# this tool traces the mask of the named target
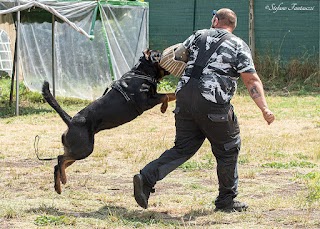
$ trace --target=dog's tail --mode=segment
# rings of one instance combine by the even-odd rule
[[[46,81],[44,81],[42,88],[42,94],[44,98],[48,103],[60,116],[67,125],[68,126],[72,125],[71,124],[71,119],[72,119],[60,106],[56,100],[51,93],[49,87],[49,83]]]

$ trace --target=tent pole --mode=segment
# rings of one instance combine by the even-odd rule
[[[19,116],[19,69],[20,71],[19,66],[20,48],[20,11],[18,11],[17,14],[17,28],[16,32],[17,34],[16,41],[16,50],[17,54],[16,59],[16,94],[16,116]],[[20,5],[20,3],[18,0],[18,5]]]
[[[252,56],[254,59],[255,57],[255,36],[254,19],[254,0],[250,0],[249,3],[249,46],[251,50]]]
[[[15,77],[16,68],[15,64],[16,66],[17,52],[17,37],[15,41],[14,55],[13,64],[11,77],[11,81],[10,94],[9,104],[10,108],[12,106],[13,98],[14,85]]]
[[[52,15],[52,77],[53,93],[54,98],[55,96],[55,15]]]
[[[103,8],[100,2],[100,1],[98,2],[100,15],[101,17],[102,27],[105,44],[107,54],[107,58],[109,66],[110,73],[111,77],[111,80],[114,81],[115,79],[115,77],[112,62],[110,50],[109,43],[109,41],[106,28],[104,27],[106,26],[104,21],[103,18],[103,13],[101,12],[105,12],[103,10]]]

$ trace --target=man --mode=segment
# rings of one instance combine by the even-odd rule
[[[214,13],[211,28],[197,31],[184,41],[182,46],[189,51],[189,57],[186,68],[178,84],[176,92],[176,107],[174,111],[176,124],[176,137],[174,147],[166,151],[157,159],[148,164],[133,178],[135,199],[142,208],[148,208],[148,200],[155,184],[194,155],[201,146],[206,138],[210,141],[213,153],[217,162],[217,174],[219,182],[219,194],[215,201],[216,210],[227,211],[243,211],[247,209],[247,204],[234,200],[238,193],[237,189],[238,183],[237,161],[240,148],[240,136],[239,126],[230,101],[234,94],[237,86],[237,80],[241,77],[252,98],[261,111],[264,118],[269,125],[276,119],[269,109],[265,98],[262,83],[255,70],[250,50],[245,42],[231,33],[236,28],[237,20],[236,14],[232,10],[224,8]],[[218,47],[212,48],[225,34],[229,35]]]

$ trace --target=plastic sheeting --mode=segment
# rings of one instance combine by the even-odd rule
[[[52,24],[47,16],[39,16],[42,11],[33,9],[37,7],[43,9],[55,15],[57,19],[54,26],[55,60],[55,95],[60,96],[73,97],[92,100],[102,95],[106,88],[114,79],[118,79],[136,63],[144,50],[148,45],[148,5],[143,3],[127,4],[123,1],[119,4],[111,4],[107,2],[88,1],[76,2],[42,1],[20,1],[20,7],[13,1],[1,1],[0,6],[0,14],[7,14],[19,10],[24,10],[21,15],[20,35],[21,41],[20,62],[25,85],[31,90],[40,91],[44,80],[52,82]],[[96,12],[101,16],[96,18]]]

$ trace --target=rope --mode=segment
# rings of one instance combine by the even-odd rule
[[[39,135],[37,135],[35,136],[34,145],[35,153],[36,155],[38,160],[45,161],[50,161],[55,159],[57,158],[40,158],[38,154],[39,150],[38,151],[38,146],[40,138]]]

